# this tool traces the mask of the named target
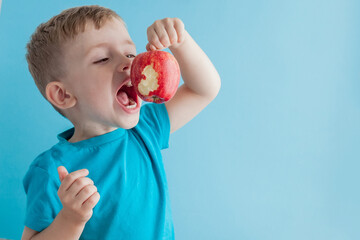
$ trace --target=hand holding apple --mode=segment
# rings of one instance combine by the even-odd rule
[[[146,47],[147,51],[154,50],[160,50],[171,47],[176,48],[184,42],[186,36],[185,31],[184,23],[178,18],[165,18],[160,20],[155,21],[152,25],[148,27],[147,31],[148,43]]]
[[[160,51],[149,51],[137,55],[132,63],[130,76],[132,84],[133,85],[138,96],[145,101],[157,103],[162,103],[171,99],[175,94],[179,84],[180,78],[180,68],[174,56],[168,52]]]

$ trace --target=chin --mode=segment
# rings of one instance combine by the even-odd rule
[[[133,128],[138,124],[139,120],[139,114],[139,113],[135,115],[137,116],[129,116],[128,118],[124,119],[121,120],[123,121],[120,121],[119,126],[120,127],[124,129],[129,129]]]

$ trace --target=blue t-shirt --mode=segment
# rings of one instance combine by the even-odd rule
[[[80,239],[174,239],[174,231],[167,182],[160,150],[168,147],[170,128],[169,118],[164,104],[146,104],[141,109],[139,123],[133,129],[127,130],[119,128],[109,133],[74,143],[66,141],[72,136],[74,129],[70,129],[58,135],[59,143],[37,157],[30,166],[23,182],[27,198],[27,205],[25,225],[30,228],[40,232],[49,226],[62,208],[57,192],[60,185],[57,167],[63,165],[70,172],[85,168],[89,170],[88,177],[92,179],[100,194],[100,200],[93,210],[93,215],[86,225]]]

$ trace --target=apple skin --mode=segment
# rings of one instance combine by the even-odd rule
[[[138,96],[145,101],[152,102],[160,104],[169,101],[176,93],[180,80],[180,69],[177,61],[173,55],[167,52],[158,50],[154,51],[150,51],[138,54],[134,59],[131,66],[130,78],[133,85]]]

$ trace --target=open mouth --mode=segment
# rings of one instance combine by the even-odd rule
[[[132,85],[130,79],[123,84],[117,92],[116,97],[118,103],[125,108],[130,110],[131,109],[135,109],[138,105],[138,97],[134,88]]]

